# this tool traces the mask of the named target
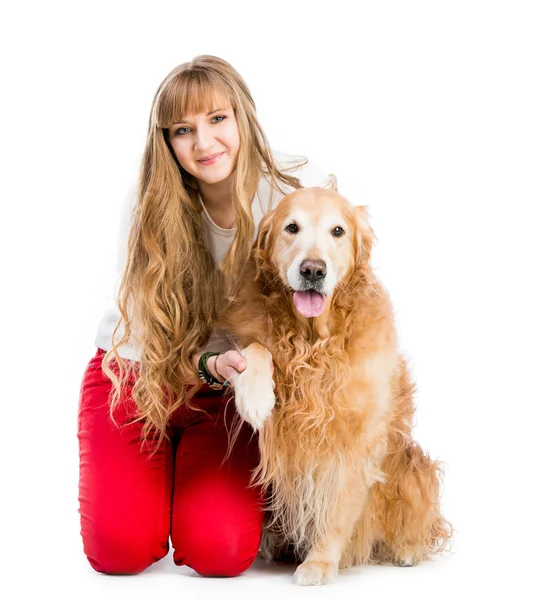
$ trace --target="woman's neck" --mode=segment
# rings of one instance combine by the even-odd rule
[[[232,199],[232,189],[233,177],[229,176],[228,178],[218,183],[208,184],[198,180],[201,198],[206,209],[215,224],[225,229],[230,229],[235,227],[235,218]]]

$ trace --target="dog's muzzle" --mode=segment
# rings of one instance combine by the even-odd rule
[[[326,302],[326,296],[322,291],[327,271],[325,262],[321,260],[315,260],[307,259],[302,262],[299,271],[299,285],[297,290],[293,290],[293,301],[298,311],[305,317],[316,317],[323,313]]]

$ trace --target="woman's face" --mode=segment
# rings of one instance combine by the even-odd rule
[[[221,182],[231,175],[235,168],[239,150],[240,142],[238,126],[233,108],[227,104],[222,103],[220,108],[208,114],[203,113],[186,115],[180,123],[176,123],[169,128],[169,141],[180,164],[185,171],[204,183],[211,184]]]

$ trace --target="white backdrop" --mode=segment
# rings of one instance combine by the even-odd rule
[[[470,598],[521,591],[542,599],[556,591],[548,575],[555,544],[555,417],[556,259],[557,55],[555,3],[532,1],[312,2],[308,1],[158,2],[27,2],[1,8],[2,112],[2,353],[3,393],[0,591],[7,598],[66,598],[241,597],[353,594],[358,597]],[[291,584],[292,569],[256,564],[239,579],[202,579],[174,566],[170,556],[137,577],[106,577],[93,572],[82,553],[77,506],[78,459],[76,420],[79,386],[84,367],[95,351],[93,339],[108,296],[113,292],[119,210],[142,152],[151,100],[159,83],[172,68],[198,54],[216,54],[236,66],[253,92],[262,124],[274,149],[307,156],[316,165],[337,175],[340,191],[355,202],[369,205],[378,242],[374,263],[395,304],[403,351],[408,354],[418,386],[416,436],[424,447],[447,464],[442,507],[456,529],[453,554],[411,569],[371,567],[343,575],[333,587],[302,591]]]

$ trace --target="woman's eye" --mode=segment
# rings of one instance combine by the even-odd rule
[[[186,127],[182,127],[178,129],[175,132],[176,135],[185,135],[183,134],[188,133],[192,130],[190,128]]]
[[[218,123],[222,122],[225,118],[226,120],[226,116],[222,115],[218,115],[218,116],[213,117],[213,120],[218,119],[220,120],[216,121]]]
[[[340,227],[338,226],[334,228],[333,232],[332,232],[335,237],[340,237],[345,234],[344,230]]]
[[[289,225],[284,229],[290,233],[295,234],[299,231],[297,224],[293,223]]]

